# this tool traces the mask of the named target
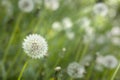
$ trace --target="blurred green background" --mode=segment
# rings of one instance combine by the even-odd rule
[[[113,55],[118,61],[119,63],[120,55],[120,4],[120,0],[32,0],[35,8],[28,12],[26,12],[20,8],[19,1],[21,0],[0,0],[0,56],[0,80],[17,80],[18,77],[26,61],[29,60],[29,62],[23,73],[21,80],[111,80],[111,78],[116,68],[110,69],[105,67],[104,66],[102,71],[96,70],[95,67],[96,63],[96,59],[98,54],[104,56],[109,55]],[[39,34],[45,38],[48,43],[48,56],[43,59],[32,59],[25,54],[23,49],[22,48],[22,43],[24,38],[28,35],[35,33]],[[92,57],[91,63],[90,61],[88,66],[85,65],[86,72],[82,78],[81,79],[71,78],[72,77],[67,74],[67,67],[70,63],[75,61],[79,63],[88,55]],[[118,71],[116,76],[114,80],[120,80],[120,71]],[[62,67],[61,68],[61,72],[60,70],[57,74],[54,68],[58,66]],[[100,3],[102,3],[102,6],[98,7],[95,6]]]

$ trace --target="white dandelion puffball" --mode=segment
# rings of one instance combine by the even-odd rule
[[[31,34],[27,36],[25,40],[24,38],[23,47],[23,48],[26,54],[31,57],[37,59],[35,58],[40,58],[45,56],[47,53],[48,49],[48,45],[44,38],[41,36],[37,34]]]
[[[62,31],[62,26],[60,22],[57,21],[52,24],[52,29],[55,31],[59,31],[57,32]]]
[[[82,28],[86,28],[86,27],[90,26],[91,22],[91,20],[87,17],[83,17],[83,18],[78,20],[79,25],[83,26],[82,27]]]
[[[99,36],[98,36],[96,40],[97,44],[104,44],[106,41],[106,35],[101,35]]]
[[[85,72],[85,68],[77,63],[78,62],[73,62],[69,64],[67,68],[67,71],[68,75],[72,77],[73,78],[82,78],[83,77]]]
[[[94,5],[93,10],[95,14],[103,16],[106,16],[108,12],[108,8],[106,4],[102,3],[98,3]]]
[[[1,5],[6,8],[5,9],[7,16],[9,16],[9,17],[13,16],[13,12],[14,12],[12,3],[8,0],[2,0]]]
[[[73,25],[72,21],[69,17],[65,17],[64,19],[63,17],[62,23],[64,27],[65,30],[71,29]]]
[[[96,59],[96,63],[100,65],[103,65],[104,63],[104,57],[100,55],[98,55]]]
[[[66,35],[69,40],[73,40],[75,37],[75,33],[71,31],[67,31],[69,32],[66,32]]]
[[[104,62],[103,62],[105,67],[108,68],[112,69],[116,68],[118,64],[118,60],[113,56],[112,55],[108,55],[104,57]]]
[[[113,45],[120,46],[120,38],[118,37],[111,37],[111,41]]]
[[[45,7],[49,9],[54,11],[58,9],[60,5],[59,4],[59,0],[44,0]]]
[[[34,8],[34,4],[33,0],[19,0],[18,5],[21,11],[26,12],[31,12]]]
[[[93,59],[92,55],[86,55],[82,60],[81,59],[79,63],[82,65],[86,65],[89,66],[91,61],[93,60]]]
[[[110,32],[112,36],[120,36],[120,27],[118,26],[114,26],[111,31],[112,32]]]

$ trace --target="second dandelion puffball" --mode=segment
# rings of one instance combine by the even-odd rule
[[[19,0],[18,4],[18,8],[19,7],[21,11],[26,12],[31,12],[34,8],[34,4],[33,0]]]
[[[84,76],[85,70],[84,66],[80,65],[76,62],[73,62],[69,64],[67,68],[67,72],[70,77],[75,78],[82,78]]]
[[[45,39],[41,36],[37,34],[31,34],[27,36],[24,40],[23,45],[22,43],[23,47],[23,48],[26,54],[31,57],[37,59],[44,57],[47,53],[48,49],[48,45]]]

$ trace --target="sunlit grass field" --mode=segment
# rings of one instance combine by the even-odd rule
[[[120,57],[120,0],[0,0],[0,80],[120,80],[120,71],[119,67],[120,67],[119,63]],[[28,35],[36,34],[42,36],[45,40],[47,42],[48,48],[46,55],[42,57],[38,58],[33,58],[27,55],[23,47],[24,40]],[[27,47],[33,47],[32,45]],[[41,43],[43,42],[38,41]]]

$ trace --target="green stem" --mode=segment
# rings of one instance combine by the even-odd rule
[[[81,51],[80,46],[81,42],[80,44],[81,40],[82,39],[80,39],[76,48],[77,50],[75,60],[76,62],[78,60],[80,51]]]
[[[81,60],[87,51],[89,46],[89,43],[87,43],[84,48],[79,60]]]
[[[79,52],[77,54],[75,60],[77,61],[81,60],[87,51],[88,49],[89,43],[85,44],[85,45],[81,54],[80,55],[78,54]],[[79,58],[79,56],[80,56],[80,57]]]
[[[114,72],[112,77],[111,80],[115,80],[114,79],[120,67],[120,62],[118,66],[115,71],[116,72]]]
[[[21,80],[21,78],[26,67],[28,63],[28,61],[26,61],[23,67],[17,80]]]
[[[93,62],[88,72],[88,75],[86,76],[86,80],[90,80],[90,76],[92,75],[94,66],[95,63]]]

